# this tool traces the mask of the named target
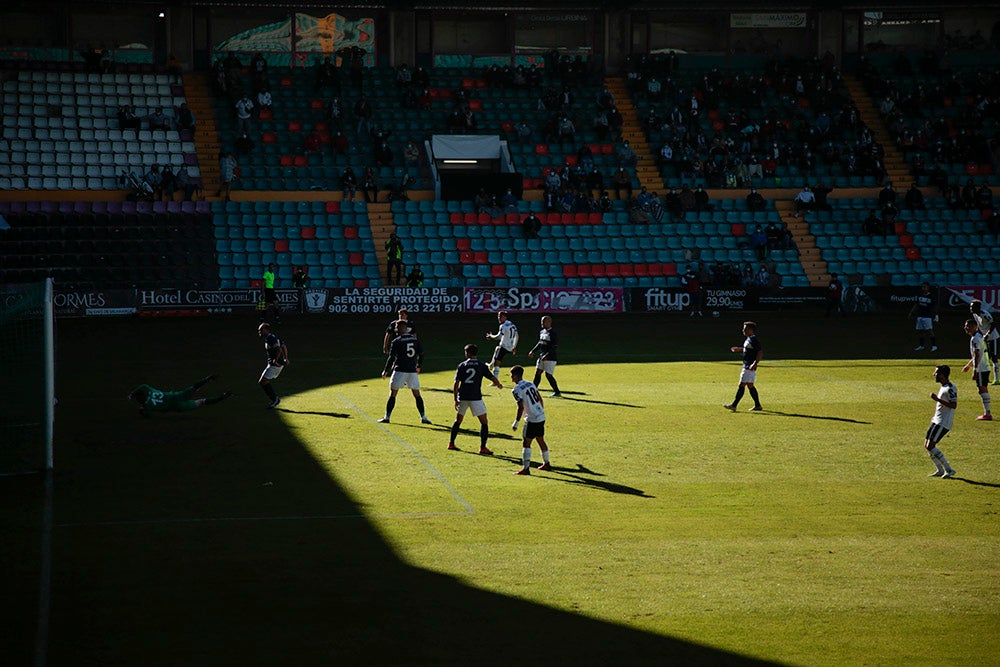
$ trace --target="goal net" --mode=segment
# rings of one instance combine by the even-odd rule
[[[54,418],[54,328],[51,278],[38,283],[0,285],[0,344],[3,350],[3,379],[0,383],[0,475],[20,474],[51,469],[53,464],[52,446]]]

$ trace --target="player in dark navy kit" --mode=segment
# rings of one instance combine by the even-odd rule
[[[743,333],[746,337],[743,346],[731,346],[731,352],[742,352],[743,358],[739,387],[732,403],[724,405],[725,408],[735,412],[745,392],[748,391],[755,404],[749,411],[763,411],[755,385],[756,377],[756,371],[760,361],[763,357],[763,348],[756,334],[756,322],[747,321],[743,323]]]
[[[536,352],[538,356],[533,383],[538,388],[543,372],[554,392],[548,397],[561,397],[561,393],[554,375],[554,371],[558,360],[558,335],[552,327],[552,318],[544,315],[541,319],[541,330],[539,334],[539,340],[528,354],[529,358],[534,358]]]
[[[383,344],[383,354],[388,355],[390,343],[397,335],[396,324],[400,321],[404,321],[408,323],[410,332],[414,333],[415,329],[415,325],[409,317],[407,309],[401,307],[397,312],[398,318],[390,322],[386,329]]]
[[[915,329],[917,333],[917,345],[913,350],[920,351],[925,350],[925,335],[929,337],[931,351],[937,351],[936,338],[933,329],[933,324],[936,317],[936,299],[929,284],[925,282],[921,286],[921,293],[917,296],[915,304],[909,314],[916,319]]]
[[[383,379],[390,376],[390,395],[387,401],[384,416],[377,421],[381,423],[389,423],[398,391],[405,386],[409,387],[413,394],[422,423],[431,424],[430,420],[425,416],[424,403],[420,393],[419,375],[424,353],[420,341],[410,331],[409,321],[399,320],[396,324],[397,337],[392,340],[387,360],[382,375]]]
[[[258,328],[258,335],[264,339],[267,356],[267,365],[257,382],[270,400],[268,408],[274,408],[280,403],[280,399],[271,385],[271,381],[279,376],[283,368],[289,364],[288,353],[286,345],[278,336],[271,331],[269,323],[265,322],[260,324]]]
[[[456,414],[456,418],[451,428],[448,450],[457,450],[455,440],[466,412],[470,410],[480,420],[480,455],[492,455],[493,452],[486,447],[489,432],[487,412],[482,396],[481,384],[483,379],[489,379],[496,388],[503,389],[502,385],[490,370],[488,365],[477,358],[478,348],[475,344],[467,344],[464,349],[466,359],[457,366],[453,388]]]

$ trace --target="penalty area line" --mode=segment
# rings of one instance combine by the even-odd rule
[[[337,395],[340,399],[353,410],[379,428],[405,448],[433,474],[441,483],[456,501],[464,507],[467,514],[475,514],[475,510],[448,481],[444,475],[439,471],[418,451],[414,447],[367,414],[343,396]]]

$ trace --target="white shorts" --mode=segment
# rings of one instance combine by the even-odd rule
[[[471,410],[472,415],[476,417],[486,414],[487,410],[483,400],[475,400],[471,401],[461,400],[456,408],[457,414],[464,416],[468,410]]]
[[[390,378],[390,389],[395,391],[401,389],[405,386],[412,390],[420,390],[419,374],[414,372],[407,372],[393,371]]]
[[[545,373],[549,374],[553,374],[557,363],[556,361],[544,361],[540,359],[536,363],[536,368],[541,370]]]
[[[284,366],[280,366],[269,364],[265,369],[262,374],[261,379],[272,380],[279,376]]]
[[[756,379],[756,370],[751,370],[745,367],[741,370],[740,381],[741,384],[746,384],[755,383]]]
[[[928,317],[917,317],[916,319],[915,330],[920,331],[928,331],[933,330],[933,322],[932,318]]]

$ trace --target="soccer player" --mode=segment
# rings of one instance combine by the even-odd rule
[[[516,327],[510,319],[507,311],[502,310],[497,313],[497,317],[499,324],[499,329],[495,334],[490,332],[486,332],[486,338],[492,340],[498,340],[498,343],[494,351],[490,366],[493,374],[497,375],[499,372],[501,361],[508,353],[516,356],[516,349],[519,337],[518,332]]]
[[[970,311],[977,324],[980,333],[984,339],[989,357],[993,367],[994,385],[1000,385],[1000,358],[998,358],[998,347],[1000,347],[1000,332],[997,331],[993,316],[987,311],[982,308],[982,301],[975,299],[970,302]]]
[[[453,389],[456,413],[456,418],[451,428],[448,450],[458,450],[455,440],[466,412],[470,410],[480,421],[480,454],[485,455],[494,454],[486,446],[489,431],[486,406],[482,399],[481,383],[484,378],[489,379],[495,387],[502,389],[503,387],[498,378],[493,375],[485,363],[477,359],[478,347],[474,344],[469,344],[464,347],[466,359],[457,366]]]
[[[946,365],[940,365],[935,368],[934,376],[936,381],[942,385],[937,393],[931,393],[930,398],[936,402],[935,412],[926,434],[924,446],[936,468],[929,476],[947,478],[953,477],[955,473],[937,445],[951,429],[953,425],[954,415],[957,405],[957,389],[954,384],[950,382],[950,367]]]
[[[398,391],[405,386],[409,387],[413,394],[422,423],[427,424],[432,422],[425,416],[424,403],[420,393],[419,373],[423,358],[423,348],[417,337],[410,332],[410,324],[404,319],[396,322],[397,337],[391,342],[389,355],[382,373],[383,378],[388,377],[391,371],[390,386],[390,395],[387,401],[384,416],[376,421],[389,424]]]
[[[523,379],[524,369],[521,365],[514,365],[510,371],[511,379],[515,384],[512,393],[517,404],[517,412],[515,420],[512,425],[512,429],[516,431],[523,414],[525,420],[523,431],[523,438],[522,467],[514,473],[520,475],[530,475],[531,441],[536,440],[542,453],[543,463],[538,470],[551,470],[548,446],[544,438],[545,423],[546,417],[543,405],[543,400],[534,384]]]
[[[971,371],[984,407],[984,413],[976,418],[977,420],[986,421],[992,421],[991,408],[991,399],[988,386],[989,382],[990,367],[986,351],[986,343],[978,329],[977,321],[971,318],[964,323],[964,330],[970,337],[970,360],[963,368],[963,372]]]
[[[183,390],[175,391],[162,391],[145,384],[140,384],[129,393],[128,398],[139,404],[139,413],[146,417],[151,412],[186,412],[207,405],[215,404],[231,396],[232,392],[227,390],[223,394],[205,398],[193,398],[196,391],[219,376],[213,374],[198,381]]]
[[[401,307],[397,312],[397,319],[390,322],[386,329],[383,344],[383,354],[388,355],[391,341],[398,335],[396,332],[396,324],[400,321],[406,321],[409,325],[409,330],[412,334],[415,330],[415,323],[409,318],[407,309]]]
[[[936,338],[933,331],[933,322],[936,316],[936,301],[929,284],[925,281],[921,286],[921,292],[917,297],[916,302],[910,314],[916,317],[916,328],[918,344],[914,351],[921,351],[925,349],[924,343],[925,335],[929,337],[932,351],[937,351]]]
[[[755,385],[757,368],[763,356],[763,349],[756,333],[756,322],[748,321],[743,323],[742,332],[746,337],[742,347],[738,346],[731,346],[731,352],[743,352],[743,362],[740,379],[740,383],[732,403],[724,405],[725,408],[735,412],[744,394],[747,389],[755,404],[749,411],[763,411]]]
[[[275,334],[271,330],[269,323],[265,322],[258,325],[258,335],[264,339],[267,361],[267,365],[257,382],[270,400],[268,407],[270,409],[274,408],[279,404],[281,399],[277,395],[270,383],[279,376],[283,368],[289,364],[288,353],[285,343]]]
[[[541,330],[539,334],[539,340],[528,354],[529,358],[533,358],[537,351],[538,355],[533,383],[537,388],[540,383],[543,371],[553,391],[548,397],[562,397],[553,373],[557,363],[558,336],[552,326],[552,318],[546,315],[541,318]]]

